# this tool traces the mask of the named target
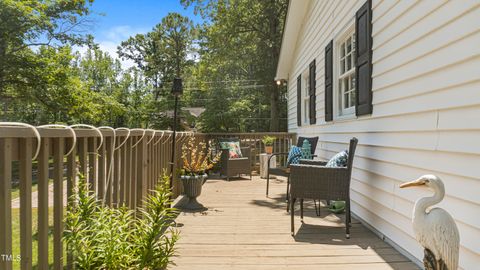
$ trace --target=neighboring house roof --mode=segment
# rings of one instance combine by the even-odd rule
[[[294,56],[296,44],[297,42],[304,18],[307,12],[307,9],[310,4],[310,0],[289,0],[289,6],[286,18],[284,29],[280,55],[279,58],[275,80],[279,80],[284,79],[284,80],[288,79],[291,65]]]
[[[187,108],[182,108],[182,110],[187,111],[193,116],[195,117],[199,117],[206,109],[203,107],[185,107]]]
[[[181,108],[182,111],[186,111],[187,112],[191,115],[197,118],[198,117],[205,111],[205,108],[201,107],[187,107],[185,108]],[[162,115],[171,118],[173,118],[174,114],[174,111],[172,110],[166,110],[168,111],[161,112]],[[180,113],[176,116],[181,117],[182,117]]]

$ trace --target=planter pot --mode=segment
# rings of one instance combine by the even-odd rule
[[[197,210],[206,208],[202,204],[197,201],[197,197],[201,194],[202,186],[207,177],[207,173],[203,175],[198,175],[192,176],[182,175],[181,180],[184,188],[184,192],[189,201],[182,205],[182,208],[190,210]]]
[[[272,154],[273,152],[273,146],[265,146],[265,150],[267,154]]]

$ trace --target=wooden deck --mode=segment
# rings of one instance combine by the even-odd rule
[[[224,180],[208,180],[199,199],[209,209],[199,213],[182,212],[177,219],[181,237],[178,243],[178,255],[169,269],[193,269],[198,270],[243,269],[276,270],[287,269],[291,270],[328,269],[416,269],[419,268],[367,229],[357,221],[353,220],[350,239],[346,239],[342,221],[343,215],[336,216],[323,209],[320,217],[316,217],[312,202],[306,208],[305,224],[301,223],[299,215],[295,217],[296,234],[294,238],[290,234],[290,216],[285,210],[286,205],[284,201],[286,180],[272,180],[269,199],[265,197],[265,180],[255,176],[252,181],[245,178],[228,182]]]

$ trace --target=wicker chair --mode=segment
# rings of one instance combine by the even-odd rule
[[[229,158],[229,149],[220,149],[221,153],[220,162],[220,174],[226,177],[228,182],[230,179],[230,177],[236,176],[242,174],[248,174],[250,177],[250,181],[252,178],[251,161],[250,157],[251,157],[251,147],[241,147],[242,157],[240,158]],[[232,139],[219,139],[219,141],[232,141]]]
[[[270,168],[270,159],[274,156],[280,156],[282,155],[286,157],[290,153],[286,152],[283,152],[279,153],[274,153],[269,157],[268,162],[267,180],[266,189],[266,195],[268,198],[269,190],[269,186],[270,174],[287,177],[287,198],[286,198],[288,201],[288,191],[290,182],[289,177],[290,171],[289,164],[284,164],[284,166],[282,166],[274,168]],[[306,138],[309,142],[311,146],[311,150],[312,158],[316,156],[314,155],[318,141],[319,137],[299,137],[296,146],[301,147],[303,143],[303,142]]]
[[[350,232],[349,228],[351,223],[350,198],[350,184],[353,161],[358,140],[353,137],[350,142],[347,167],[325,167],[326,162],[310,160],[302,160],[302,164],[292,164],[290,176],[291,185],[290,190],[290,201],[289,199],[291,218],[291,234],[294,235],[294,205],[296,200],[299,199],[300,203],[301,218],[303,223],[303,199],[329,200],[332,199],[346,201],[346,217],[345,221],[346,227],[346,239],[350,238]]]

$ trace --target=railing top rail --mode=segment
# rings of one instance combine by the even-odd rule
[[[31,128],[23,127],[0,127],[0,138],[34,138],[35,134],[33,133]],[[38,127],[37,129],[42,137],[48,138],[73,137],[70,131],[66,129],[54,128],[44,128]],[[89,129],[83,128],[74,129],[75,133],[78,138],[87,137],[100,137],[96,130]],[[158,130],[154,133],[152,131],[147,130],[146,136],[151,136],[155,133],[155,137],[161,136],[164,134],[172,133],[172,131],[166,130]],[[104,137],[113,136],[113,131],[108,129],[101,129],[100,131]],[[137,130],[130,130],[130,136],[143,136],[143,130]],[[116,136],[125,136],[128,134],[128,130],[120,129],[115,131]]]
[[[0,127],[0,138],[34,138],[35,135],[30,128],[24,127],[15,127]],[[283,132],[256,132],[250,133],[246,132],[230,133],[220,133],[217,132],[213,133],[195,133],[195,135],[202,136],[262,136],[266,135],[275,136],[290,136],[295,135],[295,133]],[[55,128],[39,128],[37,129],[42,137],[49,138],[68,137],[72,137],[70,130]],[[76,128],[74,130],[77,137],[100,137],[98,133],[95,130],[83,128]],[[155,134],[152,130],[147,130],[145,136],[152,136],[154,133],[156,138],[165,134],[172,133],[172,131],[166,130],[156,130]],[[130,136],[142,136],[144,131],[142,129],[130,129]],[[113,136],[113,131],[108,129],[101,129],[100,131],[104,137]],[[114,131],[117,136],[126,136],[129,132],[124,129]]]

